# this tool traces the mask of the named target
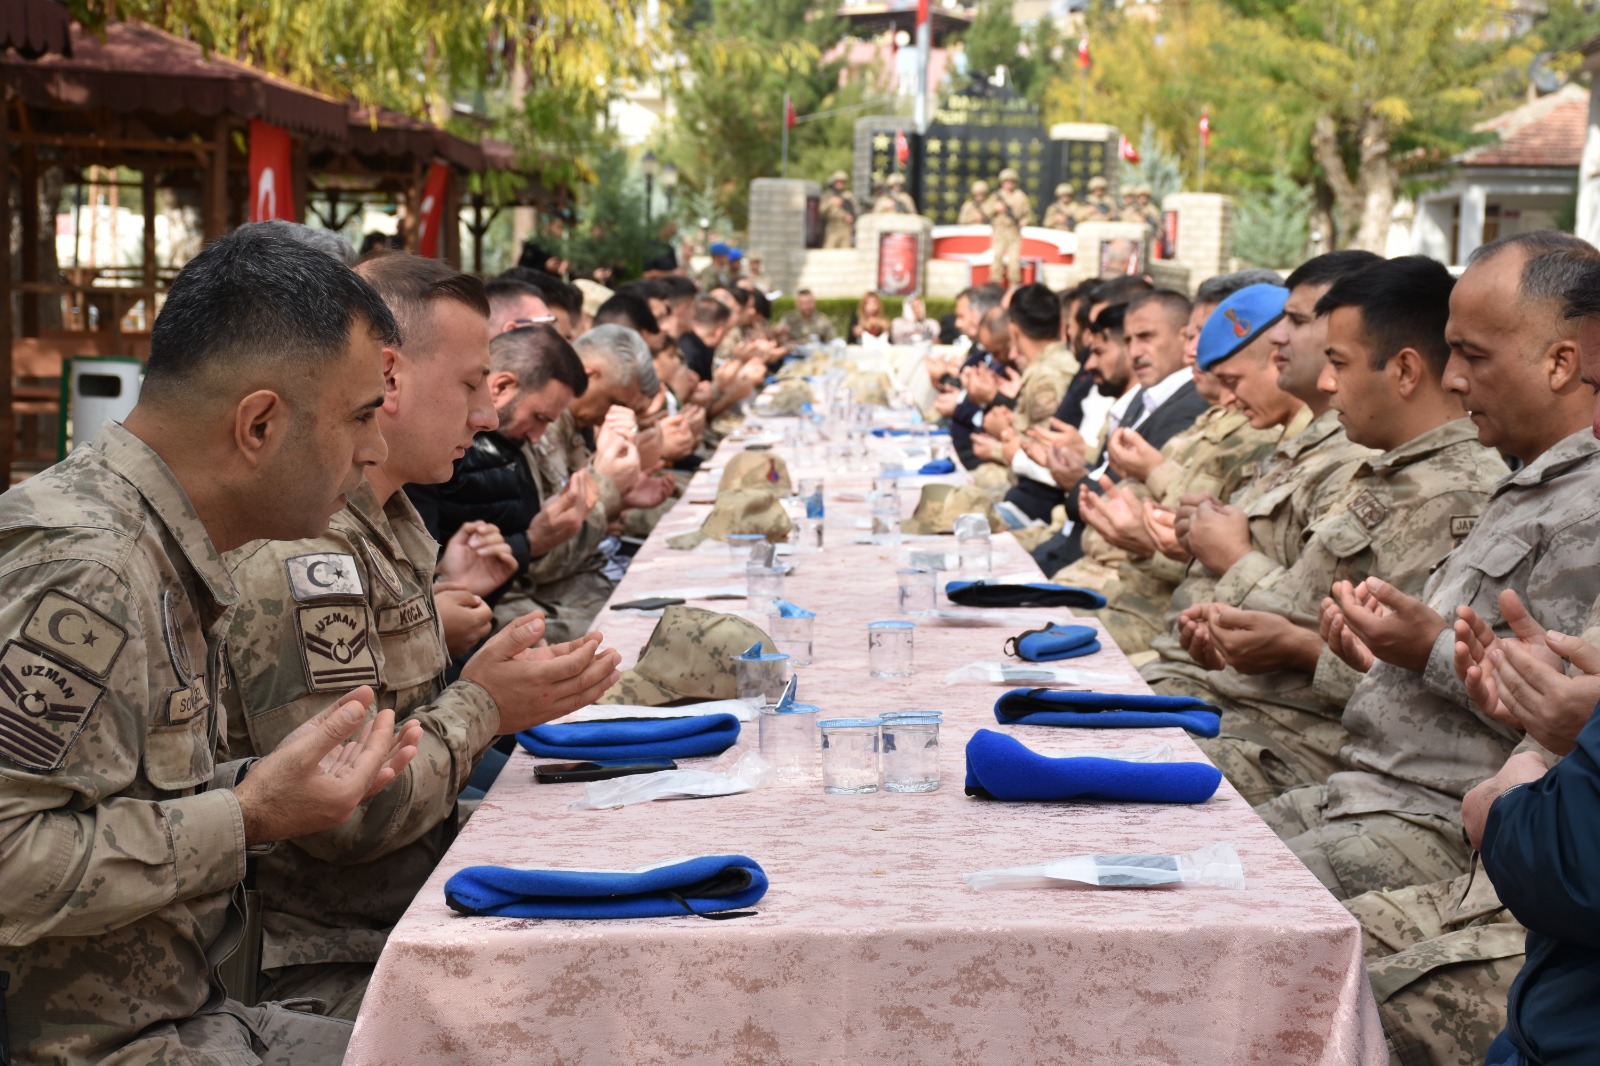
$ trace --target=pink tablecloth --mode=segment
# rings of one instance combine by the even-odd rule
[[[534,785],[531,758],[519,750],[390,938],[358,1020],[347,1064],[759,1064],[876,1063],[1359,1064],[1377,1066],[1388,1060],[1361,959],[1359,927],[1227,785],[1203,806],[997,804],[963,796],[963,743],[977,727],[992,727],[997,686],[946,683],[948,669],[976,659],[1000,660],[1003,638],[1019,629],[918,628],[916,679],[903,682],[868,680],[864,623],[895,612],[895,549],[851,544],[867,506],[830,500],[826,553],[798,558],[787,596],[819,614],[815,665],[799,668],[801,697],[836,715],[931,707],[945,711],[941,791],[927,795],[832,796],[796,783],[710,800],[652,803],[605,812],[569,810],[582,785]],[[755,857],[772,879],[756,916],[732,920],[533,921],[459,917],[444,904],[442,885],[451,872],[475,863],[627,868],[680,856],[734,851]],[[1088,853],[1183,852],[1218,841],[1234,844],[1244,861],[1245,889],[971,891],[961,874]],[[683,502],[663,522],[616,593],[619,602],[675,587],[737,582],[719,559],[668,550],[663,537],[698,525],[707,508]],[[1019,726],[1009,730],[1040,751],[1136,750],[1171,743],[1180,758],[1202,758],[1181,730],[1071,730]],[[633,612],[604,613],[598,623],[630,664],[655,623]],[[1122,674],[1126,691],[1144,688],[1122,655],[1113,647],[1069,664]],[[1032,566],[1014,540],[997,537],[997,572]],[[831,475],[828,495],[865,488],[868,474]],[[703,475],[688,497],[710,493]],[[756,744],[754,723],[740,745]]]

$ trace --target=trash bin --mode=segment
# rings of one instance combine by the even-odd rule
[[[62,380],[64,417],[60,420],[61,432],[58,455],[64,459],[71,447],[90,441],[108,421],[121,421],[133,410],[139,395],[143,371],[143,361],[129,356],[73,356],[66,361]]]

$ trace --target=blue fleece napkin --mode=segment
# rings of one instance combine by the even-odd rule
[[[1207,763],[1144,763],[1097,757],[1050,757],[1033,751],[1012,736],[980,728],[966,745],[966,795],[1012,802],[1094,800],[1121,802],[1171,803],[1201,803],[1213,796],[1223,776],[1219,770]]]
[[[597,919],[680,916],[689,913],[708,916],[749,906],[761,899],[769,885],[763,868],[751,858],[737,854],[698,857],[641,870],[615,871],[547,869],[516,869],[489,865],[464,868],[451,876],[445,886],[446,903],[464,915],[522,918]]]
[[[948,458],[928,461],[916,472],[920,475],[940,475],[953,473],[955,469],[954,461]]]
[[[980,581],[949,581],[945,586],[947,596],[953,604],[970,607],[1061,607],[1085,609],[1098,609],[1107,606],[1105,596],[1088,589],[1043,582],[1023,584],[1009,584]]]
[[[1215,737],[1219,733],[1220,711],[1196,698],[1147,694],[1118,694],[1033,688],[1009,690],[997,700],[993,711],[999,723],[1098,728],[1148,728],[1176,726],[1203,737]]]
[[[642,758],[683,758],[718,754],[734,744],[740,733],[740,721],[731,714],[710,714],[690,717],[653,719],[623,719],[538,726],[517,734],[517,741],[535,756],[575,760]]]
[[[1097,630],[1090,626],[1050,623],[1044,629],[1028,631],[1008,640],[1006,651],[1028,662],[1054,661],[1093,654],[1101,650]]]

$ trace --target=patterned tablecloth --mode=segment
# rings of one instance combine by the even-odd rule
[[[944,710],[940,791],[924,795],[826,796],[817,785],[779,784],[738,796],[645,804],[604,812],[569,810],[583,785],[534,785],[532,758],[518,751],[389,939],[359,1018],[346,1064],[669,1064],[969,1063],[1379,1065],[1388,1059],[1362,962],[1359,927],[1227,785],[1203,806],[997,804],[963,796],[964,742],[979,727],[997,728],[991,708],[1001,686],[946,681],[949,670],[975,660],[1001,660],[1004,637],[1027,628],[917,628],[915,679],[869,680],[864,625],[895,613],[898,548],[851,543],[865,536],[869,469],[898,446],[877,442],[872,466],[827,473],[828,512],[824,553],[795,556],[786,596],[818,614],[815,665],[798,668],[800,697],[840,716],[929,707]],[[691,917],[603,922],[465,918],[446,907],[441,886],[452,872],[472,864],[629,868],[683,855],[748,853],[767,869],[772,886],[752,917],[716,922]],[[1074,854],[1171,853],[1230,842],[1243,859],[1245,889],[973,891],[961,880],[964,872],[1042,862]],[[742,443],[730,440],[640,552],[614,599],[619,602],[674,588],[743,583],[724,556],[669,550],[665,537],[699,526],[722,463]],[[1035,749],[1055,753],[1174,747],[1177,758],[1203,759],[1181,730],[1077,730],[1005,726]],[[597,623],[630,666],[655,623],[636,612],[604,612]],[[1065,664],[1121,675],[1120,691],[1146,689],[1107,637],[1104,652]],[[1033,568],[1010,535],[996,538],[996,573]],[[753,722],[724,763],[757,740]],[[1069,611],[1030,611],[1031,617],[1065,619]],[[908,516],[917,492],[908,485],[902,503]]]

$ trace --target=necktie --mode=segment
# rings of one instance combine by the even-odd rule
[[[1139,387],[1118,423],[1118,428],[1132,428],[1145,418],[1147,393],[1145,388]]]

